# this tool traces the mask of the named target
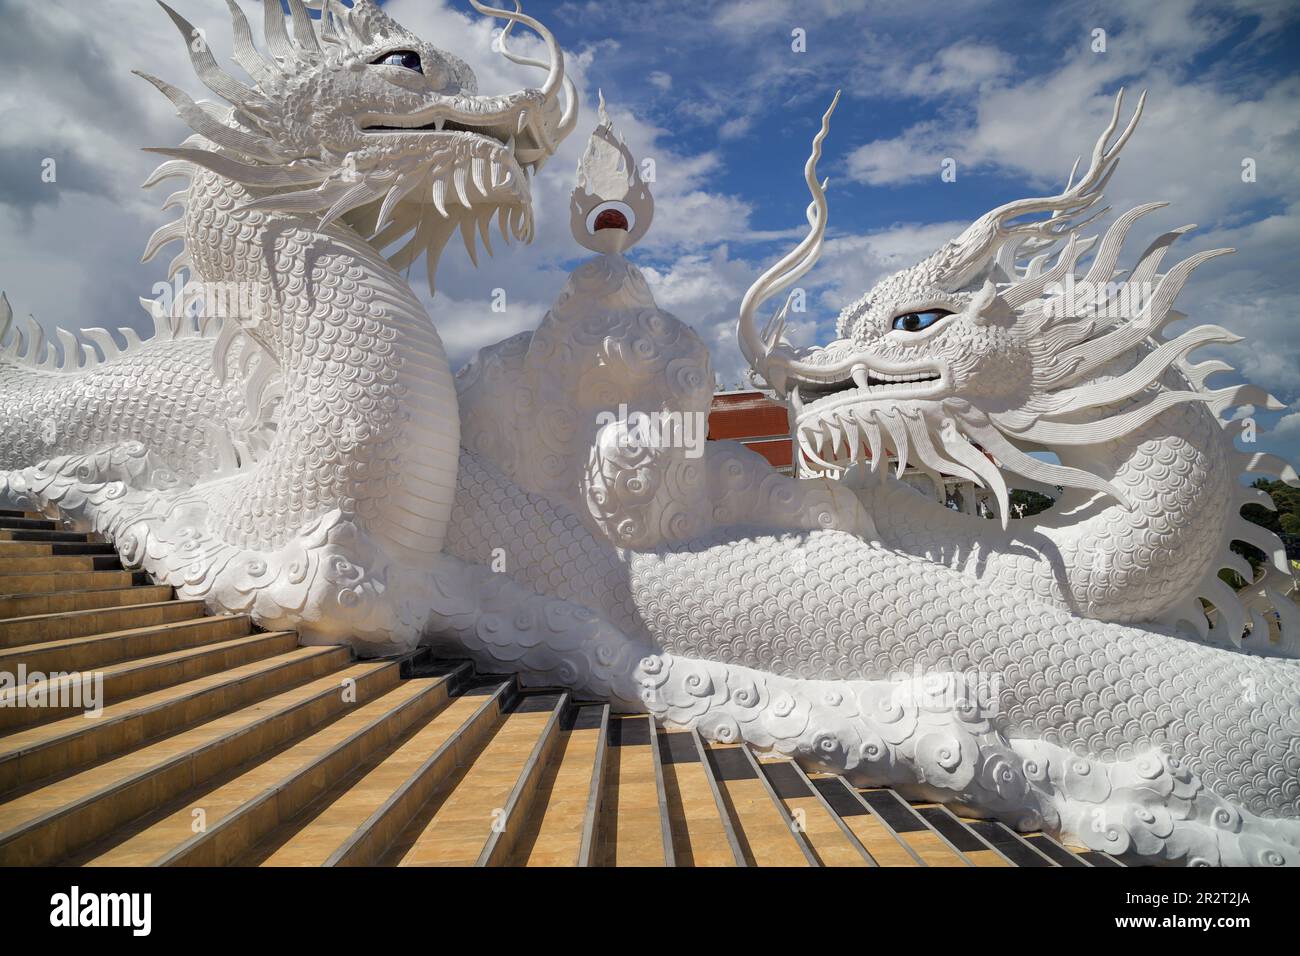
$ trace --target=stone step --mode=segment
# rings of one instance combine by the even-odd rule
[[[228,865],[262,837],[310,805],[375,752],[389,746],[414,725],[427,721],[448,703],[449,688],[469,670],[467,666],[440,676],[412,678],[276,753],[264,754],[184,796],[181,800],[152,813],[126,830],[112,835],[112,846],[95,848],[82,863],[99,866],[160,865]]]
[[[135,658],[151,656],[248,634],[253,626],[247,615],[221,615],[76,637],[8,647],[0,650],[0,670],[15,674],[21,665],[29,672],[82,671]]]
[[[929,825],[976,866],[1008,867],[1018,865],[997,845],[987,839],[968,823],[960,819],[947,808],[937,804],[915,804],[914,808]]]
[[[652,719],[643,715],[625,716],[611,716],[608,726],[608,745],[595,839],[596,845],[595,866],[674,866],[674,851],[656,729]]]
[[[785,817],[819,866],[852,867],[877,866],[876,862],[847,825],[812,784],[803,770],[794,762],[786,758],[768,756],[757,761],[757,765],[769,784],[776,799],[785,810]]]
[[[0,542],[5,541],[24,543],[101,543],[95,535],[79,532],[52,530],[0,529]]]
[[[71,542],[16,541],[0,538],[0,558],[8,559],[38,556],[115,556],[116,552],[113,546],[107,542],[78,540]]]
[[[89,571],[64,571],[37,572],[0,572],[0,597],[67,591],[79,591],[124,588],[151,582],[145,573],[121,570]]]
[[[23,557],[48,556],[52,555],[55,545],[49,543],[35,542],[17,542],[0,538],[0,558],[11,559]],[[60,545],[60,547],[111,547],[106,545]]]
[[[141,604],[169,600],[173,595],[173,589],[169,586],[147,584],[147,578],[142,578],[140,584],[131,587],[101,590],[88,590],[5,596],[0,598],[0,619]]]
[[[697,731],[659,731],[660,762],[664,781],[665,797],[673,843],[673,859],[677,866],[748,866],[735,833],[735,824],[726,806],[711,763],[706,757],[705,745]]]
[[[399,664],[390,661],[355,663],[251,705],[154,742],[119,757],[21,794],[0,806],[0,865],[42,865],[62,860],[167,801],[176,799],[184,792],[282,745],[394,688],[399,680]]]
[[[73,556],[59,556],[40,554],[7,557],[4,552],[0,550],[0,575],[38,574],[58,572],[63,572],[122,571],[122,566],[116,554]]]
[[[549,768],[558,762],[557,757],[561,749],[564,722],[572,717],[569,692],[565,691],[556,694],[535,693],[516,704],[515,713],[533,706],[540,712],[550,705],[550,714],[518,776],[475,861],[475,866],[505,866],[515,854],[534,813],[544,812],[548,798],[556,795],[552,787],[543,790],[542,783],[549,775]],[[435,841],[442,837],[435,833]]]
[[[205,609],[203,601],[175,599],[87,610],[34,615],[0,620],[0,649],[21,644],[64,639],[191,619],[203,616]]]
[[[34,518],[26,516],[0,515],[0,529],[26,531],[52,531],[57,529],[57,522],[42,518]]]
[[[532,810],[521,828],[508,863],[519,866],[580,866],[589,864],[589,851],[584,861],[584,842],[590,845],[596,814],[593,795],[599,795],[609,714],[608,704],[589,704],[571,708],[562,721],[554,754],[543,768]]]
[[[0,792],[22,789],[61,772],[124,753],[147,742],[263,699],[342,667],[351,655],[343,647],[298,647],[231,668],[109,705],[93,720],[80,715],[21,729],[0,737]],[[284,633],[258,636],[283,639]]]
[[[52,555],[57,556],[88,555],[117,555],[114,546],[106,542],[93,540],[87,542],[53,543],[44,546],[49,548]],[[11,542],[11,546],[21,546]]]
[[[922,864],[928,866],[955,867],[975,865],[968,857],[928,823],[911,805],[892,790],[884,788],[868,788],[858,790],[858,795],[892,832],[896,838],[910,849]]]
[[[236,862],[241,865],[300,866],[369,865],[376,863],[397,836],[462,765],[472,760],[502,719],[503,708],[508,706],[516,690],[513,678],[494,682],[471,683],[459,692],[434,718],[417,727],[394,747],[376,753],[309,807],[273,831]]]
[[[106,707],[128,699],[290,651],[298,645],[295,632],[245,633],[207,643],[202,642],[154,655],[136,658],[73,675],[54,684],[54,697],[50,693],[50,686],[32,685],[45,693],[46,701],[42,706],[0,706],[0,734],[13,732],[15,728],[59,720],[83,712],[88,690],[97,697],[98,706]],[[24,700],[24,689],[16,688],[8,692],[0,692],[0,700]],[[66,707],[53,702],[78,691],[77,684],[82,684],[74,706]],[[220,620],[205,617],[199,621]]]
[[[832,810],[844,823],[876,863],[883,867],[918,867],[927,865],[921,858],[863,798],[861,794],[836,775],[812,772],[807,774],[814,788]]]
[[[750,750],[741,744],[707,743],[706,755],[719,786],[726,811],[732,820],[742,855],[749,866],[806,866],[818,864],[801,832],[792,824],[790,814],[775,793]]]
[[[554,731],[559,713],[568,702],[564,694],[536,694],[518,697],[508,706],[490,738],[467,764],[449,777],[396,838],[382,860],[386,865],[409,866],[472,866],[480,860],[496,828],[507,825],[511,801],[520,793],[519,781],[527,777],[530,764],[536,760],[537,749]]]

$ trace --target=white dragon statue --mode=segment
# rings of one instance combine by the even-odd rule
[[[1175,293],[1208,252],[1157,272],[1176,231],[1156,241],[1120,285],[1153,291],[1118,311],[1099,311],[1097,287],[1113,283],[1121,239],[1147,206],[1123,216],[1098,245],[1085,276],[1074,269],[1093,243],[1078,236],[1137,121],[1116,134],[1120,103],[1085,172],[1060,195],[1016,202],[989,213],[923,263],[885,280],[843,313],[837,342],[801,353],[781,338],[784,310],[760,333],[755,310],[813,267],[829,217],[817,170],[829,109],[807,165],[809,236],[751,287],[741,307],[740,342],[753,367],[788,400],[805,457],[846,475],[839,481],[789,479],[739,444],[697,441],[713,383],[706,349],[689,328],[657,307],[642,274],[623,255],[651,224],[651,194],[603,113],[582,163],[571,216],[575,238],[599,255],[579,267],[539,328],[488,349],[454,379],[435,328],[400,271],[424,253],[432,285],[442,246],[459,229],[471,257],[495,216],[502,236],[532,238],[530,176],[577,123],[577,97],[554,36],[523,11],[472,6],[507,22],[499,48],[511,61],[547,71],[540,88],[484,97],[465,63],[409,33],[371,1],[265,0],[265,55],[235,1],[229,0],[242,83],[222,69],[190,23],[170,9],[201,81],[225,103],[200,102],[150,76],[195,132],[148,181],[184,176],[179,219],[156,232],[145,256],[176,240],[191,281],[169,309],[155,306],[155,338],[60,332],[62,355],[0,307],[0,507],[39,508],[109,536],[126,561],[209,606],[375,655],[430,644],[539,684],[559,684],[679,724],[1027,827],[1043,827],[1131,860],[1189,864],[1300,865],[1300,675],[1297,610],[1279,595],[1280,640],[1216,579],[1234,539],[1277,552],[1277,542],[1239,517],[1245,470],[1295,477],[1279,460],[1238,453],[1218,416],[1243,402],[1274,404],[1249,386],[1207,391],[1203,382],[1221,363],[1186,364],[1192,348],[1233,338],[1211,326],[1163,339]],[[879,467],[890,457],[986,486],[1001,503],[1002,524],[947,512]],[[1004,472],[1060,495],[1049,513],[1011,521]],[[541,36],[548,59],[519,56],[505,45],[515,23]],[[238,295],[246,304],[214,318],[213,295]],[[1198,597],[1217,612],[1209,631]]]

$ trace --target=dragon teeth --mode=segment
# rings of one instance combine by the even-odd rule
[[[853,380],[858,387],[862,389],[870,389],[869,380],[867,370],[862,367],[858,366],[853,368],[851,373]]]
[[[516,133],[522,133],[528,124],[529,115],[527,109],[521,110],[517,125]]]
[[[490,167],[490,181],[492,189],[494,190],[504,185],[500,180],[503,169],[501,165],[494,160]]]
[[[845,439],[848,445],[848,453],[850,462],[856,462],[860,444],[857,421],[851,413],[841,416],[839,423],[840,427],[843,431]]]
[[[509,207],[503,205],[499,207],[497,217],[499,230],[503,240],[509,245],[510,238],[507,227],[510,213]]]
[[[436,179],[432,186],[432,200],[435,207],[443,218],[448,218],[449,215],[445,204],[446,192],[446,181],[441,179]]]
[[[483,157],[474,157],[471,161],[471,176],[475,187],[482,196],[486,197],[489,193],[485,183],[486,161]]]
[[[474,266],[477,267],[477,256],[474,238],[474,226],[468,218],[460,220],[460,231],[465,247]]]
[[[838,422],[834,421],[827,421],[823,427],[827,434],[828,440],[828,449],[832,458],[837,459],[847,454],[847,443],[843,431]]]
[[[866,453],[869,457],[872,472],[878,471],[883,457],[883,452],[880,428],[871,412],[864,409],[854,409],[846,417],[852,419],[855,428],[861,431],[859,445],[866,443]]]
[[[467,174],[464,167],[457,167],[453,173],[453,182],[455,189],[455,193],[461,204],[467,208],[471,208],[471,202],[468,196],[467,185]]]

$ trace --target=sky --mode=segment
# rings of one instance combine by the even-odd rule
[[[723,384],[739,382],[744,374],[733,323],[748,284],[803,235],[806,198],[801,169],[821,114],[837,89],[843,90],[820,170],[829,179],[830,225],[824,255],[806,279],[809,306],[787,332],[801,346],[831,340],[837,313],[884,276],[924,257],[988,209],[1011,200],[1061,189],[1074,157],[1089,152],[1119,89],[1148,90],[1147,111],[1106,192],[1115,213],[1157,199],[1171,205],[1139,221],[1128,255],[1168,228],[1197,223],[1170,256],[1225,246],[1238,250],[1198,268],[1177,302],[1194,322],[1224,325],[1245,339],[1217,354],[1293,408],[1281,413],[1257,413],[1258,447],[1300,462],[1300,66],[1300,6],[1289,0],[1009,2],[1005,0],[730,0],[527,0],[525,8],[557,34],[583,103],[577,129],[536,179],[537,234],[532,246],[497,247],[475,270],[457,242],[442,257],[437,294],[426,302],[456,368],[485,346],[537,324],[585,253],[568,233],[568,197],[600,92],[634,155],[654,160],[655,223],[629,256],[643,269],[660,306],[692,325],[708,344]],[[157,208],[174,185],[139,189],[156,162],[139,147],[175,145],[188,133],[167,100],[129,71],[139,67],[201,94],[177,30],[152,0],[0,0],[0,283],[18,315],[32,314],[47,328],[150,326],[137,301],[165,277],[167,253],[148,265],[138,262],[150,233],[174,215]],[[506,63],[490,48],[496,24],[457,0],[386,0],[385,8],[404,25],[472,64],[486,93],[537,83],[537,72]],[[206,32],[219,59],[228,60],[230,28],[224,0],[174,0],[173,6]],[[537,42],[522,34],[513,43],[522,52],[537,52]],[[260,0],[239,0],[255,24]],[[498,288],[506,290],[506,311],[492,309]]]

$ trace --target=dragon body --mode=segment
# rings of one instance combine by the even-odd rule
[[[810,237],[758,282],[741,308],[741,342],[756,369],[791,402],[793,423],[806,453],[838,445],[850,475],[842,482],[791,480],[736,444],[690,442],[686,421],[707,414],[712,379],[707,352],[687,326],[659,308],[625,252],[649,225],[649,194],[605,119],[591,140],[574,201],[574,234],[599,255],[579,268],[539,329],[491,348],[453,379],[433,324],[398,270],[423,253],[432,283],[441,246],[458,229],[471,253],[492,219],[515,239],[532,235],[528,174],[572,128],[577,104],[551,34],[520,12],[480,9],[538,32],[550,61],[509,58],[548,71],[541,88],[480,97],[467,66],[410,34],[369,1],[327,3],[319,19],[291,0],[291,20],[268,2],[263,58],[235,4],[236,59],[256,83],[235,82],[201,45],[190,45],[198,77],[230,106],[201,103],[154,79],[196,132],[153,177],[185,176],[181,219],[160,229],[148,253],[173,240],[199,289],[229,284],[252,293],[247,311],[191,326],[184,295],[154,340],[121,349],[107,333],[87,333],[107,353],[100,363],[65,352],[60,370],[28,335],[0,354],[0,502],[52,510],[110,536],[128,561],[208,605],[376,654],[431,643],[532,681],[566,686],[675,723],[1032,827],[1044,826],[1110,852],[1158,862],[1280,864],[1300,863],[1300,667],[1285,658],[1296,623],[1285,619],[1277,647],[1232,633],[1227,596],[1204,586],[1227,539],[1245,538],[1234,518],[1241,493],[1217,413],[1250,395],[1204,393],[1205,369],[1182,362],[1199,339],[1167,348],[1154,338],[1189,267],[1157,277],[1156,309],[1099,323],[1033,305],[1078,259],[1069,220],[1098,195],[1117,146],[1103,150],[1074,193],[1046,201],[1052,230],[1071,236],[1057,263],[1017,265],[997,216],[910,273],[887,281],[846,312],[844,341],[803,354],[752,321],[755,307],[813,265],[827,214],[815,168],[829,112],[808,165]],[[1022,530],[925,510],[877,465],[906,446],[925,467],[997,488],[1003,469],[1089,496]],[[967,347],[905,364],[871,324],[942,307],[943,336]],[[1080,436],[1090,426],[1087,454],[1050,466],[1022,450]],[[1205,638],[1176,630],[1199,595],[1219,608],[1221,624]],[[682,442],[631,428],[631,413],[676,415]],[[913,406],[899,389],[870,395],[879,375],[942,388]],[[1118,548],[1136,563],[1095,561],[1092,580],[1082,566]],[[1187,561],[1182,576],[1161,569],[1162,561]],[[989,379],[1022,391],[990,395]]]

